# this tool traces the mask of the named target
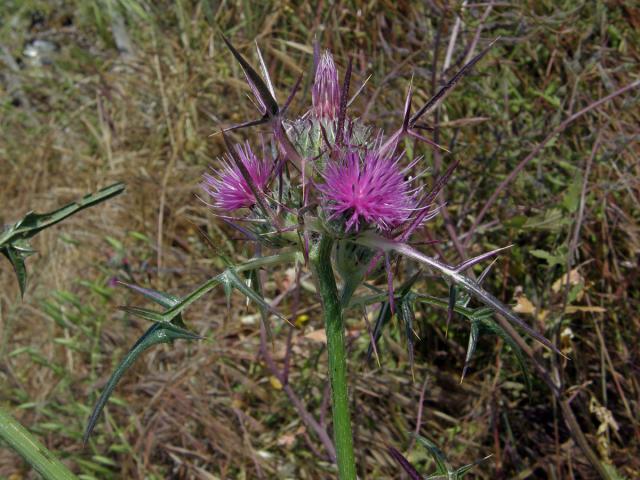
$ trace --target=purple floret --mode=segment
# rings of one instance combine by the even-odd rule
[[[222,161],[222,167],[213,174],[204,173],[201,188],[212,198],[214,207],[221,210],[228,211],[251,207],[257,203],[251,188],[229,154],[226,159]],[[264,192],[268,185],[271,169],[267,162],[258,158],[251,149],[247,141],[244,145],[240,144],[235,145],[235,150],[239,159],[245,167],[258,191]]]
[[[331,219],[345,214],[346,220],[345,229],[358,231],[363,225],[373,226],[382,231],[388,231],[405,222],[416,206],[415,196],[411,192],[409,181],[404,179],[403,171],[399,169],[398,158],[383,158],[374,151],[367,152],[363,161],[357,151],[349,151],[342,161],[328,164],[324,173],[325,183],[318,186]]]

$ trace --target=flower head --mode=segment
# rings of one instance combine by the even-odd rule
[[[409,181],[404,179],[403,171],[399,169],[398,158],[380,156],[376,151],[368,151],[362,161],[357,151],[348,151],[342,162],[328,164],[324,173],[325,183],[318,187],[324,199],[331,218],[346,215],[346,232],[353,228],[358,231],[362,222],[374,226],[380,230],[387,231],[405,222],[416,206],[415,198],[410,189]]]
[[[325,51],[322,56],[318,64],[315,75],[314,84],[312,90],[312,100],[315,117],[319,119],[334,119],[338,116],[340,104],[340,90],[337,70],[332,56],[329,51]]]
[[[201,188],[213,199],[215,207],[221,210],[234,210],[245,207],[250,207],[256,204],[256,199],[249,184],[229,154],[226,160],[222,160],[222,169],[214,174],[204,174]],[[269,180],[270,172],[270,167],[266,161],[258,158],[251,149],[247,141],[244,145],[240,144],[234,145],[237,156],[248,172],[255,187],[259,191],[265,191]]]

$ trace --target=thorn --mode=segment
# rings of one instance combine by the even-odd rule
[[[412,128],[422,116],[429,113],[439,106],[444,99],[452,90],[461,79],[470,72],[477,62],[484,57],[493,46],[501,37],[496,37],[486,48],[467,63],[450,79],[448,83],[439,90],[410,120],[410,125]]]
[[[349,63],[348,63],[344,78],[343,86],[341,91],[340,108],[337,127],[335,138],[335,144],[341,145],[343,141],[343,132],[346,114],[347,104],[353,63],[353,58],[349,56]]]
[[[412,95],[412,91],[413,75],[412,76],[409,85],[405,103],[402,128],[403,132],[407,132],[409,129],[410,114],[411,108]]]
[[[454,269],[457,273],[459,273],[470,268],[484,260],[504,250],[511,248],[513,244],[503,247],[487,252],[465,261],[456,266]]]
[[[424,142],[433,147],[437,148],[450,154],[452,152],[445,147],[444,147],[412,130],[408,130],[408,135],[409,135]]]
[[[257,40],[254,40],[262,72],[267,84],[267,86],[273,98],[276,99],[275,90],[274,90],[270,76],[262,55],[261,51],[257,42]]]
[[[466,374],[468,370],[468,364],[465,362],[461,376],[459,384],[462,384],[466,375]]]
[[[290,94],[281,110],[281,114],[283,115],[285,114],[294,98],[294,97],[298,90],[300,86],[301,82],[303,78],[303,74],[301,73],[298,77],[298,78]]]
[[[370,74],[365,80],[355,93],[351,98],[347,104],[347,107],[351,106],[352,104],[356,99],[362,91],[370,79],[371,79],[372,75]]]

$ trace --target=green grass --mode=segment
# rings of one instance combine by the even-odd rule
[[[283,102],[301,71],[303,89],[291,108],[298,113],[308,106],[313,37],[332,50],[342,70],[352,55],[356,85],[373,75],[353,108],[390,131],[396,126],[412,74],[417,106],[430,97],[435,52],[438,85],[460,67],[486,6],[461,9],[459,2],[436,2],[438,12],[411,2],[327,2],[317,9],[296,2],[26,1],[4,2],[0,20],[0,223],[11,223],[31,209],[43,211],[120,179],[128,184],[127,194],[41,234],[35,241],[39,255],[28,259],[31,277],[23,303],[8,261],[0,260],[0,403],[84,478],[258,478],[330,478],[336,470],[308,446],[323,450],[258,357],[257,313],[234,295],[231,313],[226,314],[224,295],[212,295],[188,311],[185,321],[209,341],[153,349],[122,379],[88,448],[82,449],[81,435],[92,404],[116,364],[148,325],[116,309],[138,301],[127,290],[107,287],[114,275],[181,296],[224,268],[218,254],[244,255],[247,248],[194,197],[201,174],[224,151],[221,137],[210,135],[222,127],[256,115],[241,73],[220,39],[221,30],[254,62],[253,39],[258,40]],[[640,241],[638,146],[640,117],[637,88],[581,117],[544,148],[491,207],[465,251],[470,255],[512,243],[484,284],[505,303],[529,300],[537,312],[522,316],[555,339],[572,359],[561,366],[576,416],[592,448],[625,479],[640,476],[638,448],[638,256]],[[406,144],[409,155],[424,155],[424,165],[438,172],[457,159],[462,163],[443,194],[455,233],[462,239],[496,187],[564,118],[639,78],[640,10],[630,2],[548,2],[497,3],[484,21],[477,50],[498,36],[502,39],[446,100],[437,115],[426,119],[453,154],[438,157],[421,145]],[[362,318],[346,318],[354,339],[349,367],[356,412],[356,454],[362,478],[398,478],[398,469],[384,446],[392,443],[423,471],[432,471],[429,456],[412,442],[421,391],[425,388],[421,434],[436,441],[455,466],[494,454],[472,472],[480,478],[596,478],[596,474],[571,438],[545,386],[536,380],[531,396],[510,351],[492,338],[481,340],[468,377],[460,384],[469,327],[457,317],[445,337],[446,314],[426,308],[417,312],[415,382],[408,364],[403,328],[393,321],[380,346],[381,365],[364,363],[368,334]],[[305,335],[323,325],[316,300],[307,296],[304,326],[294,332],[291,384],[310,412],[321,418],[326,381],[326,351]],[[596,139],[600,141],[588,174],[573,269],[577,269],[566,302],[562,282],[579,213],[585,170]],[[426,230],[426,237],[443,240],[425,251],[442,253],[451,263],[460,259],[442,214]],[[36,38],[58,46],[42,66],[25,58],[25,45]],[[0,476],[25,475],[29,468],[7,448],[0,448]],[[446,74],[441,75],[457,12],[464,19]],[[280,270],[264,285],[271,299],[291,280]],[[274,322],[274,356],[283,351],[289,327]],[[131,53],[117,51],[124,37],[113,34],[120,21],[133,49]],[[446,286],[429,281],[424,292],[446,296]]]

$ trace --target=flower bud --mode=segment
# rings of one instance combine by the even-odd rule
[[[312,91],[312,99],[314,114],[317,119],[328,119],[333,120],[337,118],[340,106],[340,90],[337,70],[332,56],[329,51],[325,51],[320,60],[317,66],[314,83]]]

